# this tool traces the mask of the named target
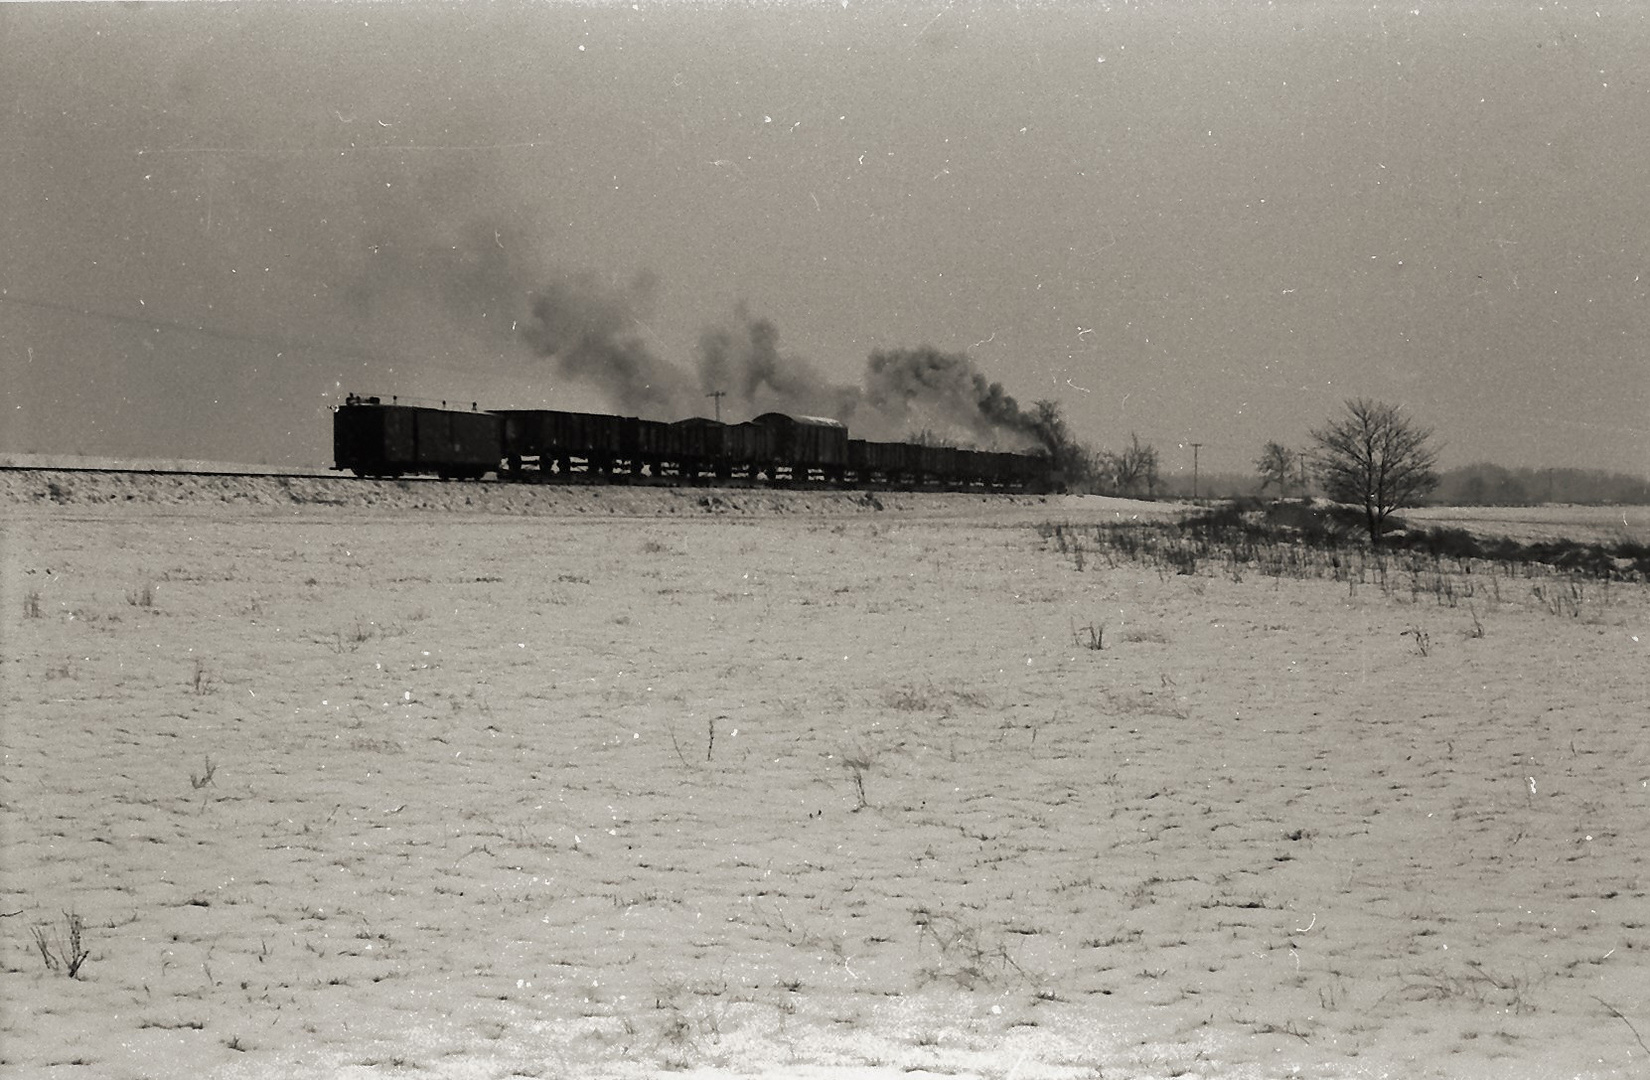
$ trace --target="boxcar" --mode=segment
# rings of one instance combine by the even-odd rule
[[[382,403],[380,399],[351,397],[334,411],[334,469],[351,471],[361,476],[398,476],[408,474],[432,474],[450,478],[477,478],[498,469],[501,458],[501,422],[495,414]]]

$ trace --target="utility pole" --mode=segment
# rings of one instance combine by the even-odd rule
[[[715,399],[715,419],[720,423],[720,401],[722,397],[727,396],[725,391],[718,390],[709,393],[705,396]]]
[[[1192,496],[1195,503],[1198,497],[1199,459],[1199,450],[1202,444],[1194,442],[1190,444],[1194,451],[1194,479]]]

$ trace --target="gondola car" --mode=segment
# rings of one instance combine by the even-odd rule
[[[673,464],[679,456],[671,424],[632,417],[551,410],[499,410],[497,414],[503,419],[503,454],[510,476],[519,477],[536,472],[545,476],[556,474],[565,478],[580,475],[593,479],[621,475],[660,475],[668,462]]]
[[[554,410],[499,410],[494,413],[502,419],[502,453],[510,475],[519,477],[529,466],[543,473],[570,474],[577,471],[593,474],[610,474],[625,457],[621,430],[625,418],[611,415],[582,413]]]
[[[881,484],[891,486],[905,486],[915,482],[917,472],[916,445],[910,444],[849,439],[847,445],[850,478],[856,483],[862,485]]]
[[[756,417],[751,423],[767,433],[762,470],[770,481],[819,479],[829,482],[842,482],[848,466],[848,433],[845,425],[834,419],[769,412]]]
[[[727,448],[727,425],[707,418],[691,418],[670,423],[669,428],[670,446],[677,474],[686,478],[695,478],[708,473],[719,476],[731,474]]]
[[[334,470],[349,470],[360,476],[393,477],[409,474],[434,474],[446,478],[477,479],[500,468],[502,419],[493,413],[435,408],[382,402],[381,398],[350,396],[334,413]]]

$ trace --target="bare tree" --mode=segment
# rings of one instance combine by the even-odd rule
[[[1261,455],[1254,463],[1256,469],[1262,480],[1260,491],[1265,492],[1269,486],[1275,485],[1280,496],[1287,496],[1289,489],[1296,483],[1293,477],[1298,458],[1294,451],[1274,441],[1266,444]]]
[[[1159,477],[1159,458],[1155,447],[1149,444],[1142,444],[1135,433],[1131,433],[1131,445],[1119,453],[1109,453],[1105,455],[1104,471],[1116,491],[1122,494],[1137,495],[1143,485],[1149,497],[1155,497],[1155,490]]]
[[[1030,415],[1030,431],[1042,445],[1056,473],[1069,490],[1079,491],[1092,489],[1099,481],[1099,464],[1093,451],[1072,436],[1061,412],[1059,403],[1051,400],[1040,400],[1035,403]]]
[[[1316,445],[1315,469],[1330,499],[1363,507],[1372,545],[1377,545],[1384,522],[1395,509],[1414,503],[1437,487],[1436,454],[1428,445],[1433,430],[1415,425],[1397,406],[1361,398],[1345,402],[1345,415],[1310,433]]]

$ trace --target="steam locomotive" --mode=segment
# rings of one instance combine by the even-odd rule
[[[833,419],[770,412],[739,424],[699,418],[665,422],[613,415],[547,410],[462,410],[405,404],[352,394],[333,411],[334,470],[374,477],[433,475],[448,479],[479,479],[491,472],[508,479],[619,482],[645,480],[674,483],[733,481],[950,489],[1050,490],[1053,478],[1046,456],[849,438],[847,426]]]

